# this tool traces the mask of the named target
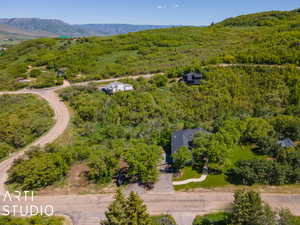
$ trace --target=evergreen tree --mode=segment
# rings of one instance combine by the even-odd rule
[[[278,216],[278,223],[276,224],[281,225],[300,225],[300,218],[292,215],[292,213],[287,209],[283,209],[279,211]]]
[[[101,225],[126,225],[128,224],[126,212],[125,213],[126,205],[126,200],[121,190],[119,188],[115,196],[115,200],[112,203],[108,208],[108,210],[105,214],[105,215],[107,219],[103,221],[101,221]]]
[[[263,207],[264,212],[263,216],[260,221],[262,223],[260,224],[269,225],[275,225],[277,224],[275,220],[276,216],[275,212],[274,212],[268,204],[265,204]]]
[[[100,225],[151,225],[151,221],[150,216],[147,211],[147,208],[140,197],[133,191],[126,200],[121,190],[118,190],[115,196],[114,200],[108,208],[105,214],[106,220],[101,221]]]
[[[126,211],[126,215],[128,220],[128,224],[126,225],[151,225],[150,215],[148,214],[146,205],[142,203],[144,202],[142,200],[135,192],[131,192],[131,193],[127,200]]]
[[[233,225],[275,225],[274,218],[274,214],[268,205],[265,205],[261,199],[259,193],[252,191],[248,191],[240,190],[235,193],[235,199],[233,204],[232,221],[231,221]]]

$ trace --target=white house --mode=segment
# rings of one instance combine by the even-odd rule
[[[132,85],[128,84],[126,84],[119,82],[114,82],[112,83],[111,83],[104,87],[103,90],[107,93],[111,94],[122,91],[130,91],[134,89]]]
[[[28,83],[32,81],[31,79],[21,78],[17,78],[17,82],[22,83]]]

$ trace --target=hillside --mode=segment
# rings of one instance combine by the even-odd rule
[[[49,19],[29,18],[12,18],[10,19],[0,19],[0,24],[4,24],[13,27],[25,30],[31,32],[45,32],[57,35],[83,36],[85,34],[85,30],[79,28],[75,28],[68,24],[62,21],[53,19]]]
[[[295,26],[300,26],[300,9],[296,9],[298,10],[288,11],[275,11],[265,12],[247,15],[237,16],[239,17],[231,18],[227,19],[220,23],[221,25],[226,26],[266,26],[283,25],[287,25],[287,24]]]
[[[168,28],[172,26],[154,25],[141,25],[121,24],[85,24],[83,25],[73,25],[73,27],[84,29],[85,29],[89,36],[92,35],[102,36],[105,35],[110,35],[125,34],[131,32],[136,32],[144,30],[151,30],[153,29]]]
[[[13,41],[17,41],[28,40],[41,37],[50,37],[54,35],[44,32],[31,32],[27,31],[17,28],[9,26],[2,24],[0,24],[0,43],[8,40]]]
[[[24,30],[28,32],[35,32],[41,34],[40,36],[46,37],[50,34],[55,36],[59,36],[63,35],[75,37],[86,36],[100,36],[122,34],[131,32],[135,32],[143,30],[172,27],[170,26],[148,25],[141,25],[119,24],[94,24],[72,25],[64,22],[60,20],[52,19],[26,18],[9,18],[5,19],[0,19],[0,23],[8,26]]]
[[[48,33],[44,33],[44,34],[32,32],[29,32],[25,30],[19,29],[11,26],[3,25],[5,24],[0,24],[0,31],[3,33],[19,34],[20,35],[29,36],[42,37],[48,35],[50,34]]]
[[[192,67],[199,64],[205,65],[223,63],[272,64],[280,65],[285,64],[291,64],[300,65],[300,26],[296,25],[300,14],[297,10],[289,12],[276,12],[286,16],[277,16],[277,22],[272,26],[267,25],[253,26],[245,26],[245,24],[255,24],[258,17],[268,17],[265,22],[269,20],[273,21],[273,17],[265,16],[275,13],[270,12],[248,15],[231,19],[209,27],[180,27],[150,30],[109,37],[89,37],[70,40],[48,39],[42,39],[27,41],[10,48],[0,58],[1,89],[24,87],[15,81],[17,77],[35,76],[36,81],[25,85],[37,87],[52,86],[61,82],[64,77],[74,82],[78,81],[137,74],[163,72],[174,73],[182,70],[186,67]],[[33,75],[27,69],[28,65],[39,71]],[[63,77],[58,77],[57,72],[63,68]]]

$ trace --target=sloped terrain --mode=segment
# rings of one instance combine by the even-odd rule
[[[139,74],[163,72],[172,73],[180,72],[186,66],[202,64],[203,65],[225,63],[235,63],[280,65],[289,64],[300,65],[300,28],[297,24],[300,13],[296,11],[288,12],[269,12],[244,16],[231,19],[209,27],[179,27],[144,31],[109,37],[91,37],[77,38],[72,40],[66,39],[41,39],[24,42],[5,51],[0,58],[0,73],[1,85],[0,89],[17,88],[28,86],[40,87],[53,86],[61,83],[63,77],[75,82],[80,81],[113,77],[126,76],[133,74]],[[25,84],[16,82],[16,78],[33,76],[28,70],[28,66],[41,71],[34,74],[35,83]],[[271,22],[275,16],[277,22],[273,25],[249,26],[244,25],[254,23],[262,17],[269,18]],[[265,18],[265,22],[270,21]]]

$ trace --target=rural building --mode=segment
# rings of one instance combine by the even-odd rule
[[[192,147],[192,143],[194,135],[199,132],[210,133],[205,130],[206,129],[200,128],[197,128],[193,129],[189,129],[177,131],[172,134],[172,139],[171,154],[174,154],[180,147],[185,146],[189,148],[190,150]]]
[[[183,75],[183,77],[182,78],[185,83],[189,85],[197,85],[201,84],[201,80],[203,79],[203,75],[200,73],[193,72]]]
[[[70,37],[72,36],[62,35],[56,38],[61,39],[72,39],[72,37]]]
[[[22,78],[17,78],[17,82],[22,83],[28,83],[32,81],[30,79]]]
[[[119,82],[114,82],[109,84],[103,88],[101,89],[104,91],[109,94],[111,94],[122,91],[130,91],[134,89],[132,85],[128,84],[126,84]]]
[[[57,71],[57,76],[62,77],[63,77],[68,69],[69,68],[64,67],[63,68],[59,68]]]
[[[7,49],[8,48],[4,48],[0,47],[0,56],[4,55],[4,53]]]
[[[284,148],[293,147],[295,147],[295,145],[293,141],[289,138],[288,138],[281,140],[277,142],[277,144]]]

